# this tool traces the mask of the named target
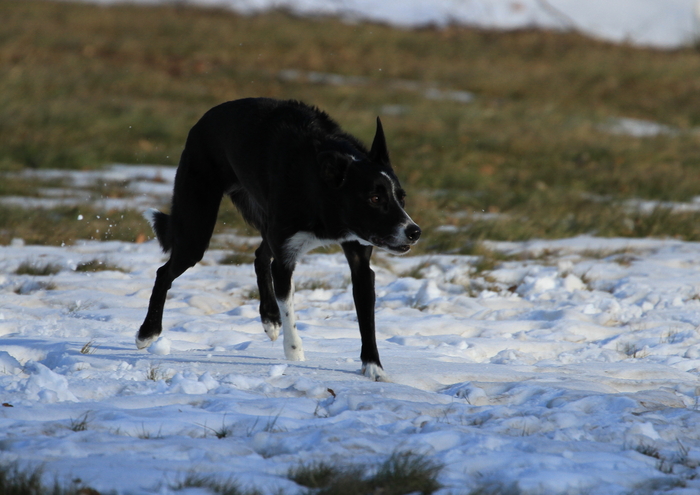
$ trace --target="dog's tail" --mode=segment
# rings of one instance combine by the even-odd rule
[[[149,209],[142,214],[151,226],[164,252],[167,253],[172,250],[172,240],[170,222],[170,216],[155,209]]]

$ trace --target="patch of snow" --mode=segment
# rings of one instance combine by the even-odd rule
[[[172,192],[176,168],[167,166],[115,164],[100,170],[85,171],[71,170],[34,170],[30,169],[3,175],[65,182],[66,188],[39,188],[40,197],[0,196],[0,203],[7,205],[28,208],[54,208],[62,206],[80,206],[88,203],[95,208],[103,211],[132,209],[143,210],[158,204],[168,205]],[[111,197],[97,196],[89,189],[101,185],[120,185],[125,197]]]
[[[655,137],[661,135],[677,135],[679,131],[669,126],[646,120],[629,118],[618,118],[612,120],[607,124],[601,127],[601,129],[612,134],[625,135],[635,137]]]
[[[383,255],[375,267],[377,286],[377,338],[384,369],[361,369],[359,336],[343,254],[307,254],[295,271],[299,284],[324,279],[324,289],[296,291],[295,298],[299,334],[304,343],[307,361],[286,362],[281,341],[270,342],[259,319],[256,300],[248,297],[256,281],[252,265],[217,265],[224,252],[213,248],[201,263],[176,280],[166,304],[163,335],[146,351],[136,349],[132,337],[144,317],[156,268],[164,262],[157,243],[86,242],[64,247],[11,245],[0,247],[0,396],[0,441],[3,459],[46,465],[47,471],[66,479],[78,477],[98,491],[141,494],[167,493],[167,483],[196,469],[222,480],[234,478],[265,493],[300,491],[284,474],[299,462],[380,463],[395,451],[414,450],[443,464],[440,495],[488,486],[513,487],[523,493],[632,493],[640,486],[692,485],[700,473],[695,457],[700,450],[700,244],[655,239],[605,239],[583,236],[571,239],[489,244],[493,248],[522,255],[484,274],[472,274],[473,256],[439,255],[397,258]],[[39,277],[13,274],[18,265],[27,260],[48,260],[65,268],[50,278],[55,289],[24,292],[17,289]],[[74,272],[70,267],[95,256],[131,268],[128,274]],[[87,419],[86,433],[70,429],[78,417]],[[651,444],[663,461],[640,453]],[[224,426],[230,434],[221,440],[213,432]],[[399,274],[413,273],[420,267],[419,280]],[[679,456],[678,439],[689,455]],[[472,284],[483,288],[473,295]]]
[[[486,0],[395,0],[379,2],[371,0],[344,0],[340,2],[330,2],[326,0],[86,0],[94,3],[109,4],[123,2],[149,4],[171,3],[223,7],[245,14],[253,14],[276,8],[285,8],[298,15],[312,16],[327,15],[340,16],[351,22],[364,21],[378,22],[400,27],[443,26],[454,24],[506,30],[536,28],[575,30],[603,40],[670,49],[688,45],[697,40],[700,29],[698,18],[700,8],[695,0]]]

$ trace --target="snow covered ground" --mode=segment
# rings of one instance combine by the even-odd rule
[[[284,8],[300,15],[337,15],[354,21],[366,20],[404,27],[432,25],[442,26],[453,23],[495,29],[517,29],[537,27],[552,29],[573,29],[601,39],[664,48],[675,48],[693,43],[700,33],[698,15],[700,4],[697,0],[469,0],[384,0],[379,2],[371,0],[144,0],[85,0],[105,4],[123,2],[151,4],[169,3],[224,7],[246,14],[256,13],[273,8]]]
[[[44,463],[48,475],[75,478],[106,494],[173,494],[170,485],[193,471],[270,492],[303,493],[286,475],[290,466],[321,460],[343,464],[378,465],[394,452],[419,452],[443,464],[440,495],[461,494],[486,486],[493,493],[609,495],[651,493],[700,494],[700,244],[668,240],[581,238],[487,245],[512,257],[493,271],[475,273],[476,257],[449,255],[395,257],[375,255],[378,298],[376,312],[380,353],[391,383],[371,382],[359,374],[359,336],[349,286],[349,273],[341,254],[313,253],[303,258],[296,271],[296,306],[307,362],[285,362],[281,342],[269,342],[259,321],[252,264],[221,265],[227,250],[211,249],[203,262],[176,281],[166,306],[164,336],[148,351],[136,351],[133,337],[144,315],[156,271],[164,259],[156,243],[86,242],[64,247],[25,246],[19,239],[0,251],[0,462]],[[134,201],[159,197],[159,187],[149,187],[147,170],[134,167]],[[18,266],[55,266],[54,276],[17,275]],[[78,272],[77,264],[98,260],[122,271]],[[215,245],[243,246],[256,240],[228,234],[217,239]]]
[[[154,278],[163,258],[156,243],[86,242],[64,247],[24,246],[21,240],[0,248],[0,463],[44,464],[48,476],[77,479],[105,494],[173,494],[172,484],[193,472],[236,481],[267,493],[303,493],[286,475],[301,462],[377,465],[396,452],[417,452],[443,464],[441,495],[481,492],[537,495],[700,494],[700,244],[669,240],[580,238],[487,245],[512,257],[494,270],[477,273],[477,257],[449,255],[394,257],[376,254],[378,341],[390,383],[373,383],[359,374],[359,338],[346,265],[340,254],[309,254],[298,265],[296,306],[307,362],[285,362],[281,342],[269,342],[259,321],[252,264],[220,265],[229,250],[211,249],[202,263],[176,281],[166,307],[164,336],[147,351],[136,351],[133,338],[144,315]],[[452,23],[506,29],[536,26],[578,30],[608,40],[671,48],[692,42],[699,30],[693,0],[519,0],[424,0],[373,2],[362,0],[188,0],[191,4],[222,5],[247,13],[283,6],[303,15],[330,14],[408,26]],[[115,167],[106,172],[70,173],[71,187],[42,190],[42,198],[2,198],[5,203],[33,207],[89,203],[106,211],[164,204],[171,188],[172,170],[154,167]],[[130,181],[132,195],[109,199],[93,197],[88,186],[94,180]],[[52,266],[57,273],[46,276],[16,274],[19,266]],[[217,238],[214,245],[246,246],[257,240],[230,235]],[[96,272],[76,272],[77,265],[97,260],[116,269]],[[649,134],[669,131],[642,127]]]

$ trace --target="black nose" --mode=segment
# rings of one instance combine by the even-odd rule
[[[416,242],[420,237],[422,232],[420,228],[415,224],[413,224],[406,228],[405,233],[406,237],[412,242]]]

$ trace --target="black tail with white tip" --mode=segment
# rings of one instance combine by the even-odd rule
[[[158,241],[162,248],[164,253],[169,253],[172,249],[172,241],[170,225],[170,216],[155,209],[148,209],[143,215],[149,223],[156,236]]]

